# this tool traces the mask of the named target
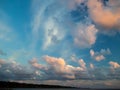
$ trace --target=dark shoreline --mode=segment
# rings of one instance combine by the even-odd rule
[[[0,88],[75,88],[75,87],[64,86],[54,85],[49,85],[39,84],[41,85],[37,84],[32,84],[24,83],[12,82],[0,81]],[[0,90],[1,90],[2,89],[0,89]]]
[[[22,89],[26,90],[25,89],[27,90],[31,88],[32,90],[35,89],[35,90],[40,89],[44,89],[42,90],[47,89],[52,89],[52,90],[56,89],[54,90],[59,89],[63,89],[70,90],[68,89],[73,90],[120,90],[120,89],[110,89],[112,88],[108,89],[110,88],[105,89],[103,88],[104,89],[97,88],[99,89],[95,88],[80,88],[67,86],[53,85],[49,85],[39,84],[41,85],[37,84],[33,84],[23,83],[14,82],[0,81],[0,90],[17,90],[15,89],[24,90]]]

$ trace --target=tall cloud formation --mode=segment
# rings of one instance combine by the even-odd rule
[[[114,30],[112,29],[116,30],[120,30],[120,14],[119,9],[120,11],[120,5],[119,7],[120,1],[118,0],[107,0],[109,1],[105,0],[107,1],[101,0],[88,0],[88,5],[90,16],[95,23],[99,26],[105,28],[107,30]],[[104,3],[101,1],[103,1],[107,4],[105,6]]]
[[[104,50],[106,49],[101,49],[100,52],[95,52],[95,51],[91,49],[90,52],[91,58],[97,61],[100,61],[105,59],[105,55],[107,55],[111,54],[111,52],[109,48],[108,49]]]

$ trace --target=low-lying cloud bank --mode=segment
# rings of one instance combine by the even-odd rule
[[[89,64],[90,66],[87,65],[83,59],[77,60],[78,66],[74,66],[66,63],[64,59],[62,58],[57,58],[49,56],[44,56],[43,59],[45,63],[46,64],[40,64],[37,59],[30,60],[28,66],[23,66],[14,61],[9,61],[0,59],[0,79],[3,80],[16,80],[18,79],[25,80],[29,79],[36,80],[34,79],[39,80],[78,80],[76,79],[85,80],[98,80],[115,79],[120,79],[120,64],[116,63],[118,62],[111,61],[108,63],[109,67],[98,67],[91,63]]]

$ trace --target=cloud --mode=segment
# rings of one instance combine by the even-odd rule
[[[38,75],[38,71],[41,76],[45,76],[44,77],[40,77],[44,80],[72,80],[70,79],[75,80],[79,79],[84,80],[99,80],[116,79],[120,79],[120,75],[119,73],[120,69],[118,68],[119,66],[120,65],[115,63],[114,65],[110,63],[111,65],[111,67],[117,68],[114,72],[110,69],[112,68],[106,67],[98,67],[93,65],[95,64],[90,63],[90,68],[88,68],[86,63],[85,63],[83,59],[79,59],[77,63],[79,64],[79,66],[75,66],[68,64],[67,64],[63,58],[57,58],[49,56],[45,56],[44,55],[43,60],[45,60],[45,64],[44,65],[43,64],[41,69],[41,63],[40,65],[34,58],[32,62],[32,63],[30,63],[32,67],[34,67],[35,72],[37,70],[36,74],[37,73]],[[36,63],[36,65],[34,64],[33,63]]]
[[[23,66],[18,63],[14,61],[12,61],[4,60],[0,59],[0,80],[28,80],[26,79],[32,80],[35,75],[36,78],[37,75],[31,70],[27,67],[25,66]]]
[[[114,30],[120,30],[120,11],[119,13],[120,8],[119,4],[120,4],[119,0],[114,0],[116,1],[111,0],[107,0],[109,1],[105,3],[107,3],[106,7],[104,4],[102,1],[103,0],[93,0],[95,1],[91,0],[88,0],[88,4],[89,12],[90,16],[95,23],[99,26],[104,28],[106,28],[104,30],[102,29],[99,30],[103,30],[104,31],[106,29],[109,33],[109,31]]]
[[[64,59],[60,58],[56,58],[48,56],[45,56],[45,60],[47,63],[51,71],[52,69],[54,73],[59,75],[65,78],[71,79],[75,79],[76,78],[75,75],[76,72],[85,71],[86,67],[85,68],[85,63],[82,59],[79,61],[80,65],[80,67],[75,67],[71,65],[67,64],[66,63]]]
[[[111,66],[111,68],[116,69],[116,68],[120,68],[120,64],[116,63],[118,62],[110,61],[109,63]]]
[[[90,63],[90,68],[87,68],[87,66],[83,59],[78,60],[78,62],[79,66],[74,66],[66,63],[64,59],[60,58],[57,58],[49,56],[44,56],[43,59],[43,61],[44,59],[46,64],[39,64],[37,59],[33,59],[29,62],[31,66],[25,66],[21,65],[13,60],[9,61],[1,59],[0,60],[0,79],[3,80],[23,80],[21,81],[30,80],[49,80],[78,80],[76,79],[85,80],[98,80],[115,79],[120,79],[120,75],[119,73],[120,69],[120,65],[116,62],[111,61],[109,63],[114,70],[113,72],[111,69],[112,68],[102,67],[94,67],[94,65]]]
[[[45,32],[45,41],[43,45],[43,49],[47,49],[49,46],[59,43],[59,41],[60,41],[64,38],[64,34],[63,30],[60,29],[64,29],[59,27],[60,23],[59,25],[57,24],[58,22],[54,20],[56,19],[53,19],[50,15],[50,18],[46,21],[44,26]],[[56,11],[55,15],[57,13]]]
[[[94,69],[94,64],[90,63],[90,68],[93,69]]]
[[[83,74],[85,75],[87,74],[82,72],[86,72],[87,68],[86,69],[86,64],[83,59],[80,59],[79,62],[80,66],[77,67],[67,64],[64,59],[60,58],[57,58],[48,56],[44,56],[44,59],[47,65],[45,66],[46,65],[42,66],[45,68],[41,68],[41,65],[35,62],[37,61],[35,60],[30,61],[33,63],[30,63],[32,66],[38,69],[43,72],[46,77],[46,79],[58,79],[56,80],[61,79],[61,80],[64,79],[74,79],[78,78],[78,75],[76,77],[76,74]]]
[[[80,47],[81,48],[88,48],[92,46],[93,44],[94,46],[95,41],[96,43],[97,33],[98,31],[93,24],[88,25],[86,24],[78,24],[78,28],[74,33],[74,41],[75,45]]]
[[[86,70],[86,64],[83,59],[81,59],[78,61],[80,65],[83,69],[84,70]]]
[[[91,49],[90,52],[91,58],[97,61],[100,61],[105,59],[105,55],[107,55],[111,54],[111,52],[109,48],[108,49],[104,50],[106,49],[101,49],[100,52],[95,52],[95,51]]]
[[[36,1],[34,0],[34,2],[33,9],[33,16],[32,27],[33,36],[35,39],[34,41],[34,38],[32,43],[36,44],[35,43],[35,40],[40,40],[42,44],[41,48],[43,49],[41,50],[51,50],[50,47],[55,48],[55,49],[59,47],[58,46],[62,44],[64,46],[69,45],[68,42],[72,43],[71,45],[73,49],[74,47],[74,45],[80,48],[89,48],[93,45],[95,44],[97,37],[97,33],[98,31],[95,26],[90,19],[87,14],[88,14],[87,11],[86,1],[82,0],[56,0],[51,0],[48,2],[40,0],[41,1]],[[70,38],[68,40],[68,37],[72,37]],[[37,8],[37,11],[36,9]],[[37,44],[37,41],[36,42]]]
[[[43,69],[44,68],[43,65],[39,64],[38,63],[37,59],[35,58],[33,58],[29,63],[34,67],[38,69]]]
[[[62,81],[58,80],[51,80],[41,81],[42,84],[54,85],[69,86],[77,87],[84,88],[88,88],[95,89],[96,88],[101,89],[105,88],[103,89],[119,89],[120,87],[119,85],[120,81],[116,79],[112,80],[93,80],[95,81],[91,80],[66,80]]]
[[[64,12],[66,12],[64,7],[61,6],[64,6],[60,4],[62,3],[58,3],[61,1],[50,0],[49,2],[44,1],[44,3],[42,0],[38,1],[34,0],[34,4],[33,6],[35,10],[37,7],[37,10],[33,11],[34,16],[33,14],[32,28],[33,40],[32,44],[33,42],[35,45],[38,41],[39,40],[43,41],[42,44],[43,44],[42,47],[43,50],[47,50],[50,46],[53,46],[60,42],[64,37],[65,32],[63,23],[61,23],[64,17],[63,18]],[[35,42],[34,40],[35,38]]]
[[[106,58],[102,55],[99,55],[95,57],[95,60],[98,61],[104,60]]]

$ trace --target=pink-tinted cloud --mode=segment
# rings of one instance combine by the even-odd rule
[[[109,63],[111,66],[111,68],[116,69],[116,68],[120,68],[120,64],[116,63],[118,62],[110,61]]]
[[[61,58],[57,58],[48,56],[45,56],[44,58],[47,63],[49,67],[49,69],[53,70],[55,72],[53,73],[60,74],[57,76],[61,75],[63,77],[71,79],[75,79],[75,73],[80,71],[84,71],[86,69],[85,65],[86,65],[84,61],[82,59],[80,60],[79,61],[80,66],[79,67],[75,67],[71,65],[67,64],[66,64],[65,60]]]
[[[34,67],[39,69],[43,69],[45,67],[43,65],[39,64],[36,58],[33,58],[30,62],[30,64]]]
[[[109,5],[106,7],[105,7],[101,1],[103,0],[88,0],[88,5],[90,16],[95,23],[99,26],[101,26],[107,29],[108,30],[110,30],[115,29],[120,30],[120,11],[119,13],[120,9],[120,6],[115,6],[118,4],[120,4],[119,0],[109,0],[107,4]]]

